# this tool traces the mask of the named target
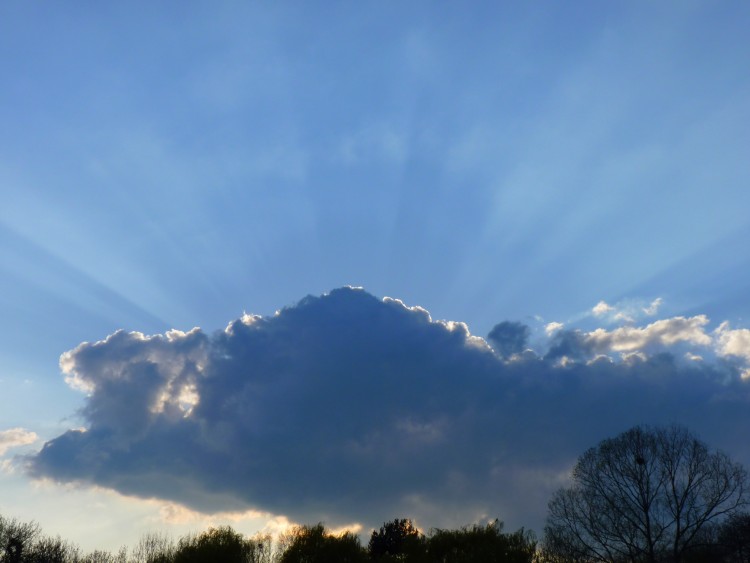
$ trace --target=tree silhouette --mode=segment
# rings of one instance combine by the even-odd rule
[[[70,561],[80,561],[79,548],[58,536],[56,537],[43,537],[34,542],[25,553],[23,559],[24,563],[66,563]]]
[[[256,546],[253,540],[248,539],[228,526],[222,526],[217,528],[211,528],[197,536],[191,536],[181,539],[172,559],[164,559],[165,563],[170,560],[176,563],[197,563],[209,561],[214,561],[226,563],[256,563]]]
[[[383,559],[387,561],[416,561],[425,551],[424,535],[417,530],[410,519],[395,519],[384,524],[379,531],[373,531],[368,545],[368,551],[372,559]]]
[[[536,552],[536,542],[533,535],[522,530],[511,534],[502,533],[503,524],[496,520],[484,526],[476,525],[455,530],[432,530],[427,540],[427,548],[428,560],[432,563],[472,563],[476,562],[491,563],[532,563]]]
[[[328,534],[323,525],[319,523],[314,526],[300,526],[295,528],[285,540],[286,546],[281,556],[280,563],[363,563],[367,561],[367,556],[357,536],[348,532],[341,535]]]
[[[544,548],[551,560],[555,557],[571,561],[644,561],[650,563],[667,560],[680,563],[703,543],[702,535],[710,524],[736,512],[746,503],[747,478],[745,470],[722,453],[713,451],[682,426],[653,429],[636,427],[612,439],[605,440],[581,455],[573,472],[573,486],[556,492],[549,504],[549,513],[545,533]]]
[[[7,519],[0,516],[0,561],[11,563],[21,563],[32,547],[34,542],[40,534],[39,526],[34,522],[25,523],[14,519]]]
[[[718,534],[718,542],[721,546],[724,552],[727,563],[750,563],[750,514],[746,512],[732,514],[721,527]]]
[[[133,552],[133,558],[138,561],[144,563],[163,563],[166,561],[171,561],[174,556],[175,550],[174,542],[168,535],[159,533],[151,532],[143,535],[140,539]]]

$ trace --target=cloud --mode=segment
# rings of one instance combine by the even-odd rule
[[[706,317],[663,319],[641,328],[629,327],[589,333],[557,328],[545,350],[527,351],[529,328],[519,323],[498,323],[486,341],[470,334],[466,324],[433,320],[425,309],[387,298],[381,300],[360,289],[342,288],[320,297],[309,297],[268,317],[245,315],[213,335],[196,329],[153,336],[120,331],[97,343],[84,343],[61,356],[61,367],[69,383],[88,394],[82,414],[86,428],[69,431],[48,442],[29,462],[28,469],[34,477],[104,486],[126,494],[169,501],[202,513],[264,512],[301,522],[325,521],[332,526],[362,524],[366,528],[400,515],[410,515],[426,526],[456,526],[487,517],[500,517],[511,527],[541,528],[549,495],[560,485],[577,456],[598,441],[638,423],[686,422],[708,440],[733,452],[746,452],[735,430],[750,424],[750,393],[739,362],[687,361],[671,352],[674,345],[715,346],[724,336],[729,351],[745,333],[706,333]]]
[[[689,318],[681,317],[659,320],[642,328],[629,326],[621,327],[611,331],[600,328],[586,334],[583,338],[586,344],[594,350],[605,353],[612,351],[629,353],[655,346],[668,347],[681,342],[685,342],[700,346],[711,346],[712,338],[706,333],[704,328],[708,323],[708,319],[704,314]]]
[[[615,309],[604,301],[600,301],[597,305],[592,308],[592,313],[596,316],[602,316],[614,310]]]
[[[491,331],[488,336],[488,340],[499,355],[506,357],[521,353],[525,350],[529,340],[530,332],[529,327],[521,323],[504,321],[496,325]]]
[[[288,531],[297,524],[282,516],[275,516],[269,513],[264,513],[253,510],[248,510],[240,512],[219,512],[208,515],[188,508],[183,505],[172,502],[162,502],[158,502],[158,518],[154,518],[154,524],[164,523],[175,525],[189,525],[196,529],[203,529],[225,525],[230,525],[234,527],[245,527],[249,524],[262,522],[261,534],[267,533],[276,536]]]
[[[743,360],[746,367],[750,362],[750,330],[746,329],[731,329],[728,322],[722,322],[715,332],[717,340],[717,350],[720,355],[734,357]],[[746,368],[743,372],[743,377],[750,378],[750,368]]]
[[[32,444],[38,440],[37,434],[31,431],[21,428],[13,428],[4,431],[0,431],[0,456],[4,455],[9,449],[21,446]]]
[[[645,314],[649,316],[653,316],[656,315],[663,302],[662,298],[656,298],[647,306],[642,309]]]
[[[611,305],[604,301],[600,301],[590,310],[594,317],[613,323],[634,323],[644,317],[651,317],[655,316],[663,304],[663,298],[656,298],[647,304],[640,300],[628,300]]]

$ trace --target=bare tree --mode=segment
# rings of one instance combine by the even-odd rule
[[[148,532],[141,537],[132,554],[131,559],[134,563],[160,563],[164,561],[168,561],[174,556],[175,550],[174,540],[168,535],[164,533],[154,532]]]
[[[706,526],[738,511],[746,504],[747,475],[744,469],[721,452],[712,451],[685,428],[677,426],[654,429],[636,427],[612,439],[605,440],[582,455],[573,471],[573,485],[556,493],[550,501],[544,546],[551,558],[555,556],[574,562],[613,561],[653,563],[666,560],[680,563],[688,552],[699,547],[704,536],[700,533]]]
[[[23,563],[59,563],[78,562],[80,558],[80,551],[78,547],[63,539],[59,536],[55,537],[50,537],[44,536],[37,540],[24,555]]]

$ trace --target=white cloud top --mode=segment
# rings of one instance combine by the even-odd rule
[[[709,321],[705,315],[699,315],[694,317],[676,317],[669,319],[658,320],[642,328],[627,326],[610,331],[600,328],[585,335],[585,341],[601,352],[611,351],[618,352],[632,352],[645,349],[651,346],[670,346],[682,342],[700,346],[711,346],[712,338],[705,331],[705,327]]]
[[[723,356],[733,356],[742,360],[745,367],[743,374],[744,379],[750,378],[750,329],[731,329],[728,322],[724,322],[716,329],[717,347],[718,353]]]

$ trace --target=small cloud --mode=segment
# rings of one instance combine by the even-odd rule
[[[638,362],[643,363],[648,361],[648,357],[645,353],[638,351],[633,352],[623,352],[620,356],[622,361],[627,364],[632,364]]]
[[[631,323],[635,322],[635,320],[632,316],[627,313],[620,311],[614,315],[614,320],[620,322],[627,323]]]
[[[619,302],[613,305],[608,304],[604,301],[600,301],[592,310],[593,315],[598,318],[606,317],[611,322],[622,324],[631,324],[636,322],[641,318],[651,316],[655,316],[659,310],[663,302],[662,298],[657,298],[648,304],[644,304],[642,300],[634,299],[630,299]]]
[[[21,428],[14,428],[3,431],[0,431],[0,456],[5,454],[9,449],[32,444],[38,440],[37,434],[31,431]]]
[[[330,529],[329,532],[331,534],[338,537],[342,536],[347,533],[352,534],[359,534],[364,528],[362,524],[354,522],[356,523],[345,524],[345,525]]]
[[[524,324],[517,322],[504,321],[494,326],[488,336],[488,340],[492,347],[500,357],[509,358],[515,354],[521,354],[526,348],[530,333],[529,327]]]
[[[547,336],[551,336],[555,333],[563,329],[564,329],[564,324],[559,322],[549,322],[544,328],[545,332]]]
[[[598,362],[612,363],[615,361],[609,355],[603,354],[598,354],[586,362],[587,365],[592,365]]]
[[[647,306],[642,309],[644,313],[648,316],[652,316],[656,315],[659,309],[663,302],[662,298],[657,298]]]
[[[610,306],[603,300],[596,304],[592,309],[592,313],[596,316],[599,317],[609,313],[614,310],[614,307]]]

